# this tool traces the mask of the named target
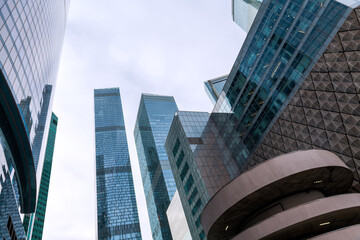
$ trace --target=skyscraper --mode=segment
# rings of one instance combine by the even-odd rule
[[[303,2],[300,9],[297,3],[291,2],[263,1],[255,22],[245,41],[212,114],[213,119],[217,122],[223,136],[229,144],[233,156],[243,171],[252,167],[262,161],[258,158],[251,157],[261,142],[269,145],[269,141],[264,141],[266,136],[270,136],[273,146],[277,145],[277,149],[306,149],[314,147],[323,148],[340,153],[342,158],[357,176],[354,165],[358,161],[357,155],[359,143],[352,137],[356,135],[357,128],[354,123],[359,115],[357,66],[359,59],[352,57],[358,48],[359,43],[354,36],[359,28],[359,24],[355,9],[357,5],[346,6],[346,1],[327,0],[322,3],[309,1]],[[274,125],[273,131],[284,133],[284,137],[272,134],[268,135]],[[280,125],[275,125],[280,116],[283,121],[279,120]],[[289,151],[277,151],[276,155]],[[270,155],[262,159],[268,159],[275,155]],[[265,150],[263,154],[268,154],[269,150]],[[225,129],[235,129],[230,132]],[[226,112],[228,117],[223,119]],[[347,124],[348,130],[343,126]]]
[[[96,183],[97,205],[97,237],[99,240],[104,239],[141,239],[141,235],[137,207],[130,161],[120,94],[119,88],[110,88],[108,89],[94,89],[95,127],[96,157]]]
[[[58,117],[53,113],[52,113],[49,132],[47,141],[46,146],[44,163],[43,165],[40,184],[39,189],[38,202],[37,200],[36,212],[32,214],[28,221],[26,225],[24,224],[25,229],[27,233],[27,239],[41,240],[42,238],[43,230],[45,222],[46,209],[49,189],[50,180],[54,149],[56,133],[58,121]]]
[[[192,112],[178,111],[175,116],[169,131],[165,146],[172,169],[176,184],[192,239],[205,239],[206,237],[204,230],[201,223],[201,213],[206,204],[211,198],[220,188],[240,174],[237,164],[233,159],[226,143],[217,128],[216,124],[212,121],[210,113],[202,112]]]
[[[173,97],[147,94],[142,94],[135,127],[134,134],[143,183],[146,198],[149,217],[153,239],[171,239],[171,234],[167,217],[166,211],[176,191],[176,185],[173,176],[170,164],[167,157],[164,144],[174,115],[178,109]]]
[[[360,60],[355,55],[360,48],[357,36],[360,29],[359,12],[360,1],[275,1],[265,0],[262,4],[216,104],[212,114],[179,112],[173,121],[166,144],[167,151],[179,192],[193,238],[226,239],[236,237],[243,239],[256,239],[267,237],[276,239],[313,236],[358,223],[359,217],[353,217],[354,221],[338,216],[342,223],[334,220],[339,212],[345,214],[347,207],[335,210],[334,203],[346,205],[355,196],[342,196],[341,193],[360,191],[358,173],[360,145],[359,137],[359,88],[358,67]],[[318,203],[333,207],[324,210],[323,214],[334,217],[324,222],[316,222],[316,216],[307,218],[313,227],[314,232],[298,230],[303,224],[290,226],[289,208],[284,205],[279,215],[284,217],[274,221],[279,210],[272,207],[279,203],[273,197],[291,202],[290,197],[301,199],[295,209],[313,208]],[[294,193],[270,187],[275,182],[285,176],[294,181],[287,181],[289,189],[300,191],[313,191],[317,193],[295,197]],[[314,173],[304,183],[302,189],[297,188],[297,183],[306,180],[298,175],[300,170],[308,171],[307,167],[314,169]],[[341,174],[324,177],[317,175],[330,166],[337,166]],[[281,154],[310,149],[322,149],[332,151],[336,156],[325,151],[310,150],[274,157]],[[263,192],[255,197],[256,188],[252,189],[253,185],[265,187]],[[247,205],[235,196],[243,196],[245,200],[255,203]],[[253,174],[258,179],[241,180]],[[288,222],[289,226],[276,225],[280,221]],[[332,188],[335,192],[326,191],[333,184],[340,184]],[[312,206],[308,199],[316,200],[316,204]],[[291,222],[296,224],[307,219],[302,216],[302,220]],[[279,232],[275,233],[274,225],[279,226]],[[197,222],[196,217],[201,214],[202,219]],[[234,190],[246,189],[247,193]],[[269,167],[280,163],[281,167]],[[267,167],[267,172],[262,170],[263,165]],[[291,174],[284,168],[293,169]],[[263,232],[258,229],[272,229]],[[268,176],[280,177],[272,179]],[[282,169],[281,175],[277,170]]]
[[[45,153],[45,142],[47,138],[50,124],[51,109],[54,89],[64,36],[69,1],[65,0],[38,2],[31,0],[27,1],[14,0],[10,1],[4,1],[0,3],[0,111],[1,166],[0,175],[0,239],[25,239],[25,233],[20,214],[34,212],[38,193]]]

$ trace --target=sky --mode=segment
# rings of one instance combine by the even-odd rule
[[[229,73],[245,38],[245,33],[232,21],[231,8],[231,0],[184,0],[180,1],[168,0],[71,0],[53,107],[53,112],[59,117],[43,237],[44,240],[79,240],[95,239],[96,217],[94,110],[93,90],[97,88],[119,87],[121,95],[138,208],[143,240],[151,239],[151,234],[139,167],[133,134],[141,93],[147,93],[174,96],[180,110],[212,112],[212,104],[205,92],[203,82]]]

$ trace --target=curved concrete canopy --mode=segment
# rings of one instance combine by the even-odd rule
[[[202,213],[202,224],[207,235],[208,239],[222,239],[237,235],[243,228],[243,221],[258,210],[270,204],[276,200],[295,193],[316,189],[322,192],[327,196],[346,192],[351,186],[353,179],[353,174],[339,158],[334,154],[330,152],[322,150],[309,150],[307,151],[298,151],[278,156],[262,163],[244,173],[226,185],[216,193],[205,207]]]
[[[35,211],[36,199],[36,178],[35,167],[31,148],[27,131],[15,100],[4,76],[1,70],[0,72],[0,126],[2,129],[12,153],[14,162],[13,163],[18,184],[19,184],[20,204],[22,213],[32,213]]]
[[[245,230],[232,239],[235,240],[241,240],[245,239],[250,240],[255,240],[259,239],[266,240],[296,239],[303,238],[331,231],[347,226],[360,223],[360,194],[356,193],[354,194],[343,194],[320,199],[292,208],[268,218],[257,224]]]
[[[310,240],[337,240],[341,239],[352,240],[359,240],[360,232],[360,224],[358,224],[340,229],[323,234],[320,235],[309,239]]]

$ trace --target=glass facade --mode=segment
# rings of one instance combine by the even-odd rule
[[[25,239],[25,232],[22,222],[23,213],[29,214],[34,212],[37,198],[45,155],[45,145],[49,131],[51,116],[51,110],[53,95],[65,30],[67,13],[69,5],[69,0],[43,1],[34,1],[9,0],[0,2],[0,104],[1,152],[0,191],[0,239]]]
[[[207,113],[179,112],[172,123],[166,143],[166,148],[189,227],[193,239],[203,239],[201,222],[198,217],[211,197],[221,188],[240,174],[265,160],[280,154],[300,149],[321,148],[335,152],[354,172],[358,179],[360,144],[355,135],[359,136],[359,124],[360,120],[358,58],[354,55],[360,48],[356,36],[360,29],[358,9],[360,1],[352,2],[352,7],[343,5],[344,1],[315,1],[271,0],[262,3],[257,16],[211,114]]]
[[[167,96],[162,96],[147,94],[142,94],[134,132],[135,139],[139,162],[143,183],[152,233],[153,239],[172,239],[168,221],[166,211],[176,191],[176,186],[169,161],[167,157],[164,144],[173,118],[175,113],[178,109],[173,97]]]
[[[204,83],[205,90],[212,103],[215,105],[216,101],[217,101],[222,90],[225,84],[228,77],[228,75],[226,75],[224,76],[210,80],[209,80],[205,82]]]
[[[179,111],[175,116],[170,129],[165,145],[169,160],[172,168],[178,191],[190,231],[192,239],[205,239],[205,234],[200,221],[201,217],[201,213],[206,204],[217,191],[228,182],[240,174],[237,164],[233,159],[226,144],[223,140],[216,124],[212,121],[210,113],[202,112],[187,112]]]
[[[119,88],[110,88],[108,89],[94,89],[95,119],[96,164],[96,183],[97,205],[97,239],[102,240],[115,239],[141,239],[141,235],[137,207],[130,161],[122,107]]]
[[[217,103],[213,111],[212,117],[214,121],[219,123],[219,127],[229,145],[234,157],[238,162],[239,166],[245,170],[248,166],[248,158],[254,151],[300,86],[331,40],[335,35],[350,12],[350,8],[335,1],[331,0],[321,2],[317,1],[292,1],[280,0],[276,1],[264,1],[260,7],[257,20],[254,24],[245,41]],[[228,113],[228,118],[224,119],[222,114],[216,113]],[[236,133],[225,131],[232,128]]]
[[[360,77],[359,58],[354,57],[360,49],[360,42],[355,36],[360,31],[359,10],[354,8],[349,15],[329,44],[302,84],[283,111],[248,161],[252,165],[281,154],[297,150],[318,149],[324,149],[336,153],[341,160],[353,171],[355,179],[359,182],[360,168],[360,143],[359,139],[360,133]]]
[[[26,226],[24,223],[24,227],[27,232],[27,239],[42,240],[43,229],[45,221],[46,208],[49,188],[51,172],[53,157],[55,142],[56,132],[58,121],[58,117],[53,113],[52,113],[49,132],[46,147],[45,157],[43,166],[42,171],[40,184],[39,189],[38,202],[37,200],[36,212],[30,216],[29,220],[23,222],[30,223]],[[26,219],[29,216],[25,216]]]
[[[262,2],[262,0],[232,0],[232,7],[233,21],[237,24],[246,32],[248,32],[256,16],[258,10]]]

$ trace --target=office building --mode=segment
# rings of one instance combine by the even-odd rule
[[[175,194],[176,186],[169,161],[167,157],[164,145],[174,114],[178,109],[175,101],[173,97],[147,94],[142,94],[135,126],[134,133],[139,162],[144,189],[153,239],[171,239],[171,233],[166,213],[171,200]]]
[[[354,35],[359,24],[356,11],[338,1],[330,0],[323,3],[310,1],[304,2],[299,6],[299,2],[285,1],[264,1],[262,4],[252,28],[245,41],[217,103],[214,108],[212,117],[218,126],[240,168],[244,171],[263,161],[252,156],[259,145],[267,136],[271,137],[271,141],[279,147],[283,143],[286,151],[274,153],[275,155],[299,149],[305,149],[317,147],[340,153],[340,147],[349,152],[340,157],[355,172],[355,166],[350,162],[356,162],[356,142],[352,137],[355,133],[345,129],[345,125],[354,132],[353,119],[358,117],[358,88],[356,74],[356,66],[360,61],[352,55],[356,53],[357,41]],[[336,144],[346,143],[346,145],[330,148],[329,139],[346,138]],[[285,135],[280,137],[282,142],[277,136],[269,135],[270,130],[279,132],[281,127]],[[291,123],[280,121],[290,112]],[[286,133],[286,129],[290,132],[290,126],[294,133]],[[278,120],[281,126],[273,124]],[[290,136],[297,139],[293,140],[285,136]],[[263,160],[273,157],[268,155]]]
[[[262,2],[262,0],[232,0],[232,13],[233,21],[242,28],[245,32],[249,32],[251,26],[254,20]]]
[[[243,178],[248,172],[261,166],[264,161],[272,162],[272,157],[298,150],[321,149],[332,151],[344,163],[341,167],[349,175],[348,168],[352,171],[355,181],[350,178],[344,182],[353,184],[340,187],[338,192],[332,193],[321,190],[324,196],[336,195],[350,191],[359,191],[358,179],[359,149],[359,94],[358,67],[360,59],[356,57],[360,44],[356,36],[360,29],[358,8],[360,1],[276,1],[263,1],[261,6],[212,113],[201,119],[202,113],[178,113],[179,117],[175,117],[166,143],[166,148],[193,239],[201,239],[207,236],[211,239],[225,239],[235,237],[250,226],[233,226],[224,218],[208,220],[206,216],[216,216],[205,212],[216,208],[203,209],[209,200],[220,196],[225,199],[221,192],[233,190],[229,186]],[[304,233],[307,237],[358,223],[349,221],[345,224],[330,224],[326,222],[315,223],[316,227],[328,225],[326,230],[322,229]],[[250,208],[248,217],[237,218],[238,211],[233,212],[230,220],[242,224],[256,215]],[[195,200],[197,204],[192,205],[192,193],[195,189],[203,191]],[[260,182],[273,183],[263,174],[256,174]],[[196,226],[197,207],[202,214],[201,225]],[[272,198],[270,196],[269,201],[257,206],[256,210],[262,212]],[[211,153],[215,148],[224,149],[223,156]],[[323,179],[318,179],[311,183],[327,187]],[[184,161],[176,150],[180,145],[185,154]],[[227,210],[235,206],[245,209],[236,199]],[[204,142],[209,132],[217,135]],[[212,228],[214,223],[223,223],[217,228]],[[329,215],[338,210],[329,208]],[[326,168],[328,164],[333,164],[329,162],[318,168]],[[356,230],[356,224],[348,229]],[[285,233],[290,228],[284,227]],[[307,190],[315,190],[308,186]],[[261,194],[259,198],[267,198]],[[238,235],[250,237],[254,235]],[[344,199],[344,205],[349,199]],[[303,207],[308,203],[302,202]],[[270,235],[280,237],[284,235]],[[270,237],[266,234],[261,237]]]
[[[219,189],[240,174],[237,164],[232,158],[227,146],[217,128],[216,124],[212,121],[210,113],[202,112],[192,112],[178,111],[175,116],[168,134],[165,146],[173,172],[176,184],[191,235],[192,239],[205,239],[205,233],[201,224],[201,213],[206,204]]]
[[[171,230],[172,238],[175,240],[192,240],[189,228],[187,223],[185,214],[182,206],[180,197],[177,191],[176,191],[174,196],[168,208],[167,213],[169,224]]]
[[[204,83],[205,90],[209,98],[214,105],[215,105],[226,82],[228,75],[227,75],[212,79],[205,82]]]
[[[23,225],[27,233],[27,239],[41,240],[42,238],[43,230],[45,222],[46,209],[48,196],[52,165],[55,142],[56,133],[58,121],[58,117],[53,113],[52,113],[49,132],[47,141],[46,146],[44,163],[43,165],[40,183],[38,199],[35,213],[31,214],[31,215],[27,221],[23,221],[28,223]]]
[[[0,113],[1,117],[0,124],[1,162],[0,179],[0,239],[25,239],[25,232],[22,221],[24,214],[34,213],[38,194],[45,154],[46,142],[50,125],[53,94],[64,36],[69,1],[64,0],[52,1],[26,1],[13,0],[0,2]]]
[[[141,235],[134,186],[130,161],[122,107],[119,88],[111,88],[107,89],[94,89],[95,127],[96,163],[96,185],[97,207],[97,239],[141,239]]]

